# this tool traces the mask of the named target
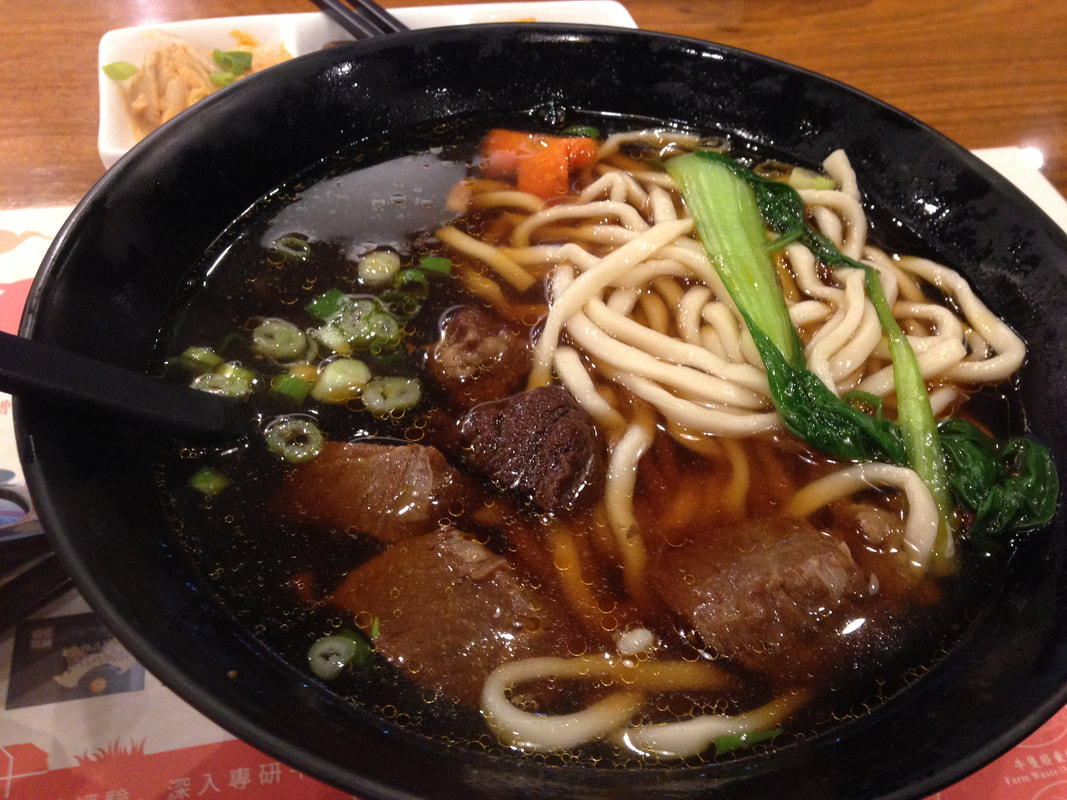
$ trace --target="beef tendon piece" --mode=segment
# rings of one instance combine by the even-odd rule
[[[526,657],[567,654],[567,641],[573,630],[564,611],[554,600],[539,595],[508,561],[454,528],[402,541],[351,572],[329,598],[329,603],[352,614],[357,624],[369,632],[377,619],[378,635],[374,642],[375,649],[422,688],[448,695],[469,706],[477,706],[483,684],[491,671],[505,662]]]
[[[290,519],[348,531],[358,530],[386,543],[436,530],[463,503],[468,487],[462,476],[447,463],[442,453],[435,448],[416,444],[400,445],[327,442],[317,457],[294,467],[283,484],[279,506],[281,513]]]
[[[453,404],[461,408],[469,408],[479,403],[499,399],[519,390],[530,368],[531,358],[528,340],[511,329],[501,320],[487,311],[470,306],[460,306],[447,315],[441,325],[441,338],[430,350],[428,362],[430,370],[438,383],[445,391]]]
[[[783,682],[803,681],[809,674],[818,674],[844,660],[854,643],[841,636],[868,583],[844,544],[822,534],[804,520],[772,519],[745,523],[723,534],[713,548],[705,542],[664,549],[656,561],[652,574],[653,587],[662,600],[697,633],[707,647],[746,668]]]
[[[465,464],[474,472],[502,490],[515,493],[539,511],[558,514],[581,507],[601,495],[604,486],[605,454],[592,420],[563,387],[550,384],[501,401],[476,406],[461,420],[459,442]]]

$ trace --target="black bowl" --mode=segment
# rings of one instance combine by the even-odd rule
[[[1016,189],[958,146],[904,114],[842,85],[771,60],[712,44],[651,33],[565,26],[504,25],[417,32],[328,49],[247,79],[197,105],[138,145],[93,188],[58,235],[33,286],[22,334],[135,369],[147,369],[171,300],[202,253],[229,222],[287,177],[356,140],[458,115],[537,108],[550,117],[578,110],[641,117],[719,131],[811,164],[840,146],[848,150],[869,204],[921,239],[930,253],[959,268],[1030,343],[1030,356],[1020,378],[1029,428],[1062,459],[1067,450],[1060,399],[1066,395],[1067,237]],[[150,465],[154,435],[125,425],[18,401],[16,431],[28,481],[52,543],[88,601],[139,660],[183,698],[241,738],[284,761],[362,797],[715,797],[869,798],[922,796],[969,773],[1008,748],[1061,707],[1067,698],[1067,630],[1063,512],[1021,546],[1009,563],[1002,586],[954,650],[908,688],[869,714],[808,741],[703,767],[619,771],[562,767],[455,750],[405,731],[327,692],[270,652],[221,608],[187,560],[166,520]]]

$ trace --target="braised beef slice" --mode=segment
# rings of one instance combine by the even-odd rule
[[[503,490],[514,492],[539,511],[557,514],[578,507],[602,492],[606,459],[592,420],[563,387],[550,384],[501,401],[476,406],[461,420],[459,442],[465,464],[474,472]]]
[[[567,654],[566,640],[570,634],[565,612],[555,601],[538,595],[505,559],[453,528],[414,538],[395,544],[349,574],[328,601],[352,614],[369,632],[373,619],[379,619],[375,649],[424,689],[439,691],[463,703],[477,706],[483,683],[494,668],[508,661],[526,657]]]
[[[387,543],[436,530],[451,507],[465,495],[464,480],[437,449],[416,444],[400,445],[328,442],[318,456],[293,468],[282,488],[280,512],[287,517],[326,527],[360,531]]]
[[[731,531],[724,531],[714,547],[705,542],[664,549],[653,565],[651,576],[654,590],[675,613],[685,620],[709,648],[743,666],[778,681],[792,682],[826,669],[833,669],[853,644],[840,635],[867,582],[847,549],[803,520],[773,519],[744,523]]]
[[[432,374],[454,404],[462,408],[468,408],[476,404],[502,398],[519,390],[530,367],[530,355],[528,341],[490,312],[470,306],[461,306],[450,313],[444,320],[441,327],[441,337],[430,351],[428,363]]]

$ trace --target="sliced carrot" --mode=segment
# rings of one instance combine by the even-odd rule
[[[493,129],[483,139],[480,150],[484,160],[483,169],[486,177],[498,179],[515,175],[518,156],[525,151],[529,143],[530,135],[522,132],[506,129]]]
[[[487,134],[482,143],[483,168],[487,177],[496,178],[515,176],[518,189],[545,199],[567,194],[571,172],[593,164],[597,157],[597,142],[588,137],[565,137],[525,133],[508,129],[494,129]]]
[[[564,140],[568,143],[569,153],[569,163],[572,170],[582,168],[593,165],[597,160],[599,150],[596,140],[586,137],[570,137]]]
[[[517,174],[517,187],[519,191],[531,193],[543,199],[555,197],[566,193],[569,183],[570,172],[568,156],[569,148],[563,140],[545,138],[533,152],[519,159]]]

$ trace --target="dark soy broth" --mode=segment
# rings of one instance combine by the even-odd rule
[[[229,361],[260,371],[265,360],[248,343],[258,320],[282,317],[303,330],[318,323],[304,306],[325,292],[365,293],[354,266],[368,252],[385,248],[397,253],[404,268],[416,265],[422,257],[449,253],[433,232],[460,217],[446,202],[452,187],[476,171],[477,144],[489,126],[482,120],[459,119],[382,142],[364,142],[315,166],[260,201],[224,233],[203,260],[181,299],[161,347],[160,368],[176,380],[189,380],[172,358],[189,345],[212,347]],[[291,467],[256,438],[221,451],[182,443],[160,457],[160,486],[180,541],[221,603],[255,636],[294,667],[294,680],[308,679],[308,649],[319,637],[362,624],[323,600],[352,570],[383,552],[386,545],[353,529],[320,530],[287,516],[282,485]],[[925,578],[910,601],[891,591],[888,610],[871,603],[862,607],[874,631],[848,655],[856,668],[838,671],[833,681],[812,688],[813,701],[786,724],[774,747],[841,725],[908,687],[948,652],[991,589],[990,560],[965,556],[960,574],[944,579]],[[456,424],[446,397],[427,373],[426,352],[440,336],[440,321],[456,306],[486,304],[455,277],[432,281],[415,315],[404,320],[404,345],[388,352],[358,354],[374,373],[419,378],[424,393],[416,408],[379,417],[351,405],[311,405],[259,388],[249,400],[249,414],[262,421],[294,412],[312,417],[331,442],[362,440],[447,446]],[[375,654],[364,667],[346,671],[326,687],[372,712],[431,737],[493,752],[506,751],[486,729],[478,711],[420,686]],[[634,510],[641,525],[653,532],[650,548],[670,548],[680,536],[714,545],[725,519],[711,505],[701,527],[666,522],[687,499],[715,496],[725,473],[662,435],[642,464]],[[743,444],[747,458],[766,468],[750,492],[748,511],[772,509],[781,503],[773,475],[790,484],[807,482],[827,472],[832,463],[782,434],[759,436]],[[524,550],[509,539],[508,529],[538,532],[544,520],[520,504],[508,504],[488,492],[478,498],[492,513],[468,505],[447,510],[446,519],[494,552],[513,559]],[[726,665],[734,680],[726,691],[686,692],[661,704],[658,714],[667,719],[767,702],[781,678],[772,669],[759,675]],[[667,655],[691,662],[717,656],[663,609],[646,610]],[[612,744],[594,743],[550,759],[603,766],[639,764],[636,755]],[[859,564],[891,588],[897,579],[852,531],[840,532]],[[206,497],[187,486],[191,473],[206,465],[224,472],[233,483],[219,494]],[[594,508],[578,511],[566,521],[572,530],[592,541],[604,531],[604,521]],[[308,243],[301,259],[280,255],[275,244],[291,236]],[[1008,403],[1001,391],[984,390],[983,412],[1002,414]],[[496,216],[475,212],[461,222],[470,232],[490,229]],[[621,595],[621,575],[607,566],[600,573],[606,595]],[[512,301],[533,306],[545,300],[539,281],[525,293],[510,292]],[[586,695],[563,688],[552,701],[557,709],[586,701]],[[536,114],[504,122],[526,130],[545,129]],[[644,121],[592,119],[599,127],[641,128]],[[819,530],[836,526],[833,512],[822,513],[813,520]],[[535,337],[541,320],[531,317],[522,335]],[[877,499],[889,512],[900,514],[898,501]],[[903,250],[921,250],[921,242],[892,243]],[[604,648],[591,645],[574,646],[575,655]],[[714,747],[700,758],[714,758]]]

